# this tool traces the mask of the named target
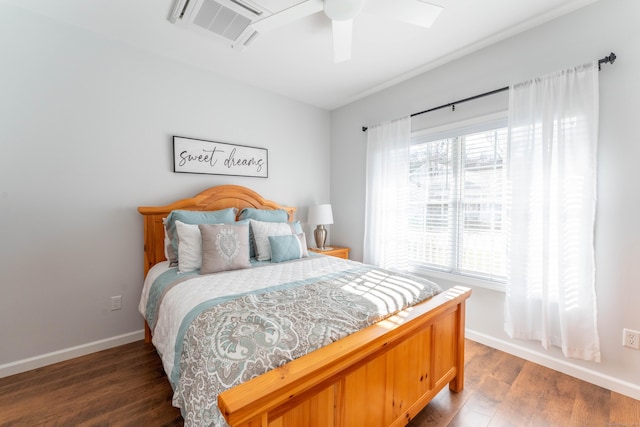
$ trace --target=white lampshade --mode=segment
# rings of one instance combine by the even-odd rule
[[[308,216],[307,223],[310,224],[322,225],[333,224],[333,220],[332,209],[330,204],[323,204],[319,205],[315,205],[310,207],[308,212]]]

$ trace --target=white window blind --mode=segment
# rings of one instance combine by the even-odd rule
[[[503,283],[506,276],[506,236],[503,222],[505,205],[505,165],[507,142],[506,119],[467,126],[445,132],[426,134],[414,134],[410,151],[409,260],[412,267],[423,268],[476,277]]]

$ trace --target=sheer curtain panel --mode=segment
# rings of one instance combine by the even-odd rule
[[[408,116],[368,128],[367,134],[366,193],[364,251],[363,262],[381,267],[397,270],[406,270],[408,266],[408,229],[409,151],[411,136],[411,120]]]
[[[598,123],[598,68],[595,62],[522,83],[510,88],[509,115],[509,159],[508,163],[509,209],[508,270],[505,312],[505,330],[513,338],[539,340],[545,349],[554,346],[560,347],[566,357],[599,362],[600,356],[595,288],[594,227],[596,208],[596,166]]]

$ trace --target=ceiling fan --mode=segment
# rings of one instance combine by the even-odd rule
[[[251,27],[259,33],[264,33],[283,26],[302,18],[323,11],[332,22],[334,62],[338,63],[349,60],[351,56],[352,35],[353,21],[363,10],[393,19],[426,28],[430,28],[439,15],[443,8],[437,5],[420,0],[307,0],[251,23]]]

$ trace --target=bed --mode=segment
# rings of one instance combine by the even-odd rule
[[[145,341],[153,342],[162,358],[165,370],[174,390],[174,405],[180,406],[186,425],[229,425],[234,427],[339,426],[405,426],[445,385],[455,392],[462,391],[464,380],[464,347],[465,303],[471,292],[468,288],[456,287],[443,291],[428,281],[382,270],[353,261],[309,253],[303,258],[276,260],[280,256],[279,241],[296,242],[289,236],[270,236],[272,260],[255,261],[249,266],[211,274],[181,273],[167,261],[169,243],[165,238],[165,219],[174,211],[214,213],[231,208],[237,214],[245,208],[267,214],[284,212],[293,235],[304,238],[294,226],[295,208],[282,206],[245,187],[226,185],[210,188],[197,195],[162,206],[137,208],[144,218],[144,263],[145,283],[139,308],[145,317]],[[285,323],[289,329],[276,332],[260,318],[259,335],[254,327],[250,332],[262,342],[246,344],[243,337],[235,336],[241,328],[236,314],[240,303],[257,305],[242,306],[249,314],[243,317],[256,320],[251,307],[267,307],[260,313],[287,312],[292,304],[301,306],[302,312],[292,317],[328,318],[341,324],[328,326],[309,326],[311,332],[299,333],[302,326]],[[315,346],[302,355],[271,346],[276,341],[271,334],[296,339]],[[353,305],[376,313],[371,316],[343,312],[334,300],[315,314],[312,304],[321,303],[335,294]],[[275,367],[265,367],[263,359],[221,361],[220,354],[234,357],[248,349],[275,363]],[[205,232],[219,225],[202,225],[202,251],[214,244],[205,239]],[[391,297],[378,295],[379,290],[389,288],[391,282],[400,284]],[[243,282],[254,291],[243,291],[232,297],[220,292],[231,292]],[[207,340],[221,331],[228,341],[212,344]],[[266,236],[252,235],[252,247],[257,248]],[[177,295],[184,288],[188,298],[197,298],[188,304]],[[231,326],[224,326],[214,314],[231,319]],[[346,330],[345,323],[359,324],[358,330]],[[230,224],[228,228],[245,231],[243,224]],[[225,383],[213,385],[208,383],[212,377]],[[158,291],[153,286],[168,277]],[[399,300],[406,297],[409,305],[401,306]],[[244,220],[252,226],[265,224]]]

